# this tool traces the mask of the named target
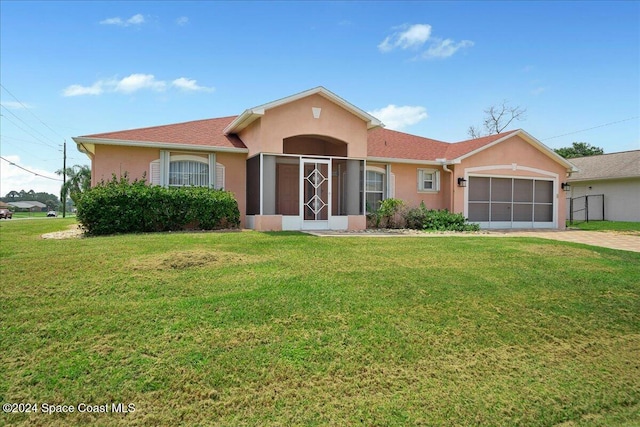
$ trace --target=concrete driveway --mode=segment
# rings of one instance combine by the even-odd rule
[[[613,249],[640,252],[640,233],[610,232],[574,230],[539,230],[531,231],[509,230],[486,230],[479,233],[456,233],[452,232],[434,233],[425,233],[413,230],[368,230],[358,232],[340,231],[306,231],[306,233],[321,237],[425,237],[423,238],[452,236],[459,237],[474,237],[478,238],[487,237],[532,237],[571,242],[603,247]]]
[[[488,234],[509,237],[534,237],[562,241],[571,242],[627,251],[640,252],[640,234],[617,232],[570,230],[542,230],[538,231],[492,231]]]

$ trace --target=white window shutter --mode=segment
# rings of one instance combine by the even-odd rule
[[[215,171],[216,173],[216,181],[215,188],[218,189],[225,189],[225,166],[219,163],[216,163]]]
[[[149,171],[148,182],[153,185],[159,185],[161,184],[160,173],[160,159],[158,159],[151,162],[149,167]]]
[[[435,171],[434,176],[434,190],[439,191],[440,189],[440,171]]]
[[[387,198],[395,198],[395,174],[391,173],[390,175],[389,184],[387,191]]]
[[[168,187],[169,183],[170,158],[170,152],[165,150],[160,150],[159,169],[160,180],[159,185],[166,187]]]

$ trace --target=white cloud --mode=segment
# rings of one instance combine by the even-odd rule
[[[126,22],[127,24],[132,25],[137,25],[141,24],[145,22],[145,20],[144,16],[140,14],[137,14],[133,16],[128,20]]]
[[[62,182],[40,177],[21,169],[0,159],[0,194],[4,196],[11,191],[19,191],[23,190],[28,191],[33,190],[36,192],[45,192],[60,196],[59,195]],[[58,179],[62,178],[52,172],[32,167],[21,163],[20,157],[16,155],[3,155],[4,158],[27,169],[40,175]]]
[[[388,129],[396,130],[400,130],[417,123],[428,118],[428,115],[424,106],[398,106],[391,104],[387,106],[370,112],[369,113],[383,122]]]
[[[109,18],[99,22],[104,25],[113,25],[126,27],[134,25],[140,25],[144,23],[146,18],[141,14],[137,14],[126,20],[119,17]]]
[[[76,84],[69,86],[63,90],[63,96],[67,97],[87,95],[99,95],[103,93],[103,81],[99,81],[90,86],[84,86]]]
[[[402,31],[397,31],[387,37],[378,45],[378,49],[382,52],[388,52],[399,47],[401,49],[418,48],[424,44],[430,37],[431,33],[431,26],[427,24],[415,24],[413,25],[405,24],[397,28]]]
[[[62,95],[66,97],[89,95],[100,95],[104,93],[116,93],[131,94],[138,91],[145,90],[149,90],[159,92],[165,91],[168,87],[173,87],[184,91],[193,92],[213,92],[216,88],[202,86],[198,85],[196,80],[183,77],[178,78],[174,80],[169,84],[163,80],[157,80],[153,74],[135,73],[121,79],[114,78],[110,79],[101,79],[89,86],[85,86],[78,84],[70,85],[62,91]]]
[[[179,77],[181,78],[176,79],[172,82],[172,86],[173,86],[185,91],[197,91],[212,92],[216,89],[212,87],[207,87],[199,86],[196,80],[183,77]]]
[[[156,91],[163,91],[166,86],[166,82],[156,80],[154,75],[150,74],[132,74],[129,76],[124,78],[116,83],[114,91],[128,94],[143,89],[150,89]]]
[[[397,49],[405,50],[410,49],[414,50],[418,49],[422,50],[424,45],[429,43],[429,47],[414,58],[415,59],[448,58],[461,49],[473,46],[474,42],[467,40],[463,40],[457,43],[451,39],[431,38],[432,28],[429,24],[416,24],[412,25],[404,24],[402,26],[396,27],[397,31],[387,37],[378,45],[378,49],[384,53]]]
[[[189,18],[185,16],[181,16],[183,17],[179,17],[176,21],[177,25],[182,26],[186,25],[189,21]]]
[[[471,47],[475,44],[469,40],[463,40],[457,43],[450,39],[434,41],[425,52],[423,52],[421,56],[423,59],[440,58],[447,58],[453,55],[459,50],[463,48]]]

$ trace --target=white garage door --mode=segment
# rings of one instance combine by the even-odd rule
[[[482,228],[554,228],[554,214],[555,210],[553,192],[553,181],[540,179],[505,178],[501,177],[479,177],[469,177],[468,194],[468,217],[470,222],[479,223]]]

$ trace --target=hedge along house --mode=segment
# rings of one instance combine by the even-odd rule
[[[517,130],[457,143],[448,143],[385,129],[379,120],[321,86],[247,110],[236,116],[84,136],[73,138],[81,152],[86,153],[92,160],[92,185],[127,172],[132,179],[146,177],[150,183],[166,186],[198,185],[224,189],[233,192],[237,198],[243,226],[258,230],[298,230],[311,229],[356,230],[366,228],[366,214],[386,198],[399,198],[409,205],[424,203],[429,208],[459,212],[485,228],[564,228],[566,211],[562,185],[574,166],[525,132]]]

